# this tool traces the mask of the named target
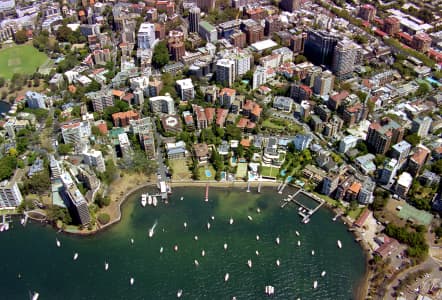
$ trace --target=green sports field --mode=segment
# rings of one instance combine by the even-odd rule
[[[6,79],[10,79],[14,73],[28,74],[32,74],[37,71],[38,67],[40,66],[48,60],[48,57],[43,53],[38,51],[37,49],[30,45],[20,45],[6,48],[0,50],[0,75]]]

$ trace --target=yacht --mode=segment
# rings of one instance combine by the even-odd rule
[[[184,228],[187,228],[187,222],[184,222]]]
[[[261,212],[260,208],[258,208],[256,209],[257,213],[260,213]]]
[[[224,279],[224,280],[226,283],[229,279],[229,273],[226,273]]]
[[[299,239],[297,243],[298,247],[301,246],[301,241]]]
[[[196,235],[195,234],[194,238],[197,242],[198,239],[198,236]]]
[[[78,253],[75,253],[73,257],[73,259],[74,261],[78,259]]]
[[[298,231],[295,231],[296,236],[299,236],[300,235]]]
[[[310,219],[308,218],[304,220],[303,223],[306,224],[310,222]]]
[[[256,249],[255,253],[258,257],[259,255],[259,251],[257,250]]]
[[[163,253],[164,249],[162,246],[160,249],[160,253]]]
[[[147,196],[146,194],[142,194],[141,197],[141,203],[142,207],[145,207],[147,203]]]
[[[228,247],[227,243],[224,243],[224,250],[226,251]]]
[[[205,255],[205,250],[202,250],[201,255],[203,258]]]
[[[152,196],[150,195],[148,195],[148,200],[147,200],[149,205],[152,205]]]
[[[183,292],[182,289],[179,289],[177,293],[177,298],[181,298]]]
[[[229,218],[231,219],[229,221],[230,225],[232,225],[234,221],[233,218]]]
[[[278,236],[276,239],[276,244],[279,245],[280,243],[280,239]]]
[[[210,217],[212,218],[210,219],[215,220],[215,217],[213,216]]]
[[[182,197],[181,195],[180,200],[183,201],[184,199],[183,195]]]
[[[248,214],[248,219],[251,221],[253,221],[253,218],[249,215]]]
[[[132,237],[130,240],[131,244],[134,244],[134,239]]]
[[[311,252],[312,257],[313,256],[315,255],[315,251],[313,249]]]
[[[337,244],[338,248],[342,248],[342,244],[340,240],[337,240]]]
[[[207,229],[210,230],[211,224],[209,223],[207,223]]]
[[[34,300],[38,300],[39,296],[39,293],[38,292],[34,292],[31,299]]]
[[[261,238],[260,237],[259,235],[256,235],[256,239],[257,241]]]
[[[265,293],[268,295],[273,295],[274,293],[274,287],[269,285],[270,286],[265,286]]]
[[[199,264],[198,260],[196,260],[195,258],[194,262],[195,266],[197,266],[198,268]]]
[[[158,201],[156,196],[153,196],[153,201],[152,202],[154,207],[156,207],[158,205]]]
[[[105,271],[107,271],[109,267],[109,264],[106,262],[105,261],[104,267]]]
[[[251,268],[252,268],[252,261],[250,258],[247,262],[248,267]]]
[[[174,248],[173,248],[176,253],[178,250],[178,246],[176,245],[174,245]]]
[[[276,264],[279,268],[280,264],[280,260],[278,258],[276,261]]]
[[[21,218],[20,222],[22,226],[23,225],[25,224],[25,218]]]
[[[134,283],[134,279],[132,276],[130,279],[130,285],[133,285]]]
[[[152,228],[150,229],[149,230],[148,234],[149,238],[152,238],[154,234],[154,230]]]
[[[56,245],[57,247],[61,247],[61,243],[57,238],[56,240]]]
[[[317,280],[316,282],[315,280],[313,284],[313,289],[316,289],[318,284]]]
[[[322,277],[324,277],[326,275],[326,271],[322,271],[321,276]]]

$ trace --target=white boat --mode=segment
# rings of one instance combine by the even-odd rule
[[[33,294],[31,299],[34,300],[38,300],[39,296],[39,293],[38,292],[34,292],[34,294]]]
[[[151,195],[148,195],[148,200],[147,201],[149,205],[152,205],[152,200],[153,202],[152,197]]]
[[[256,209],[257,213],[260,213],[261,212],[260,208],[258,208]]]
[[[274,287],[269,285],[270,286],[265,286],[265,294],[269,295],[273,295],[274,293]]]
[[[280,260],[278,258],[276,261],[276,264],[279,268],[280,264]]]
[[[226,283],[229,279],[229,273],[226,273],[224,279],[224,280]]]
[[[300,235],[298,231],[295,231],[296,236],[299,236]]]
[[[173,248],[176,253],[178,250],[178,245],[174,245],[174,248]]]
[[[210,219],[215,220],[215,217],[213,216],[210,217],[212,218]]]
[[[322,277],[324,277],[326,275],[326,271],[322,271],[321,276]]]
[[[303,223],[306,224],[310,222],[310,220],[311,219],[307,218],[305,219],[304,219]]]
[[[248,219],[251,221],[253,221],[253,218],[249,215],[248,214]]]
[[[261,238],[260,237],[259,235],[256,235],[256,239],[257,241]]]
[[[131,244],[134,244],[134,239],[132,237],[130,240]]]
[[[146,194],[142,194],[141,197],[141,203],[142,207],[145,207],[147,203],[147,196]]]
[[[61,243],[57,238],[56,240],[56,245],[57,247],[61,247]]]
[[[156,207],[158,205],[158,201],[156,196],[153,196],[153,202],[152,202],[154,207]]]
[[[23,219],[22,217],[20,221],[21,225],[24,225],[25,221],[24,217]]]
[[[247,262],[248,267],[251,268],[252,268],[252,261],[250,258]]]
[[[187,222],[184,222],[184,228],[187,228]]]
[[[207,223],[207,229],[210,230],[211,224],[209,223]]]
[[[229,223],[231,226],[234,222],[233,218],[230,218]]]
[[[194,237],[195,240],[198,240],[198,236],[196,234]]]
[[[177,291],[177,298],[181,298],[183,291],[184,290],[180,289]]]
[[[154,234],[154,230],[152,228],[150,229],[149,230],[148,234],[149,238],[152,238]]]
[[[160,249],[160,253],[163,253],[164,249],[162,246]]]
[[[133,285],[134,283],[134,279],[132,276],[130,279],[130,285]]]
[[[276,239],[276,244],[280,245],[278,244],[280,244],[280,239],[278,236]]]
[[[73,257],[73,259],[74,261],[78,259],[78,253],[75,253]]]
[[[259,255],[259,251],[257,250],[256,249],[255,253],[258,257]]]
[[[183,201],[184,199],[183,195],[182,197],[181,195],[180,200]]]
[[[199,264],[198,260],[196,260],[195,258],[194,262],[195,266],[197,266],[198,268]]]
[[[313,256],[315,255],[315,251],[313,249],[311,252],[312,257]]]
[[[299,239],[297,243],[298,247],[301,246],[301,241]]]
[[[105,261],[104,267],[105,271],[107,271],[109,267],[109,264],[106,262]]]
[[[4,223],[3,227],[4,225],[4,230],[7,231],[8,231],[10,226],[9,227],[9,223],[5,222],[7,223]]]
[[[227,243],[224,243],[224,250],[226,251],[228,247]]]
[[[202,250],[201,255],[203,258],[205,255],[205,250]]]
[[[313,289],[316,289],[318,284],[317,280],[316,282],[315,280],[313,284]]]
[[[338,248],[342,248],[342,244],[340,240],[337,240],[337,244]]]

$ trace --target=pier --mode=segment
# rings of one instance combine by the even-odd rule
[[[293,194],[288,196],[288,198],[283,200],[284,202],[281,206],[281,208],[284,208],[288,203],[292,202],[299,206],[299,211],[298,213],[302,218],[301,222],[305,224],[309,222],[311,216],[316,212],[324,205],[325,201],[324,201],[318,197],[309,193],[308,193],[301,189],[300,189]],[[297,200],[296,201],[296,196],[300,193],[302,193],[311,198],[319,203],[315,208],[311,209],[303,204]]]
[[[258,190],[257,190],[259,194],[261,192],[261,188],[262,182],[259,182],[258,186]]]
[[[209,190],[209,184],[206,184],[205,197],[205,202],[208,202]]]
[[[247,192],[250,192],[250,181],[248,181],[247,184]]]

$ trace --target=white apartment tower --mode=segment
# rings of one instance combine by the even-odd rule
[[[194,86],[191,79],[190,78],[186,78],[188,79],[176,80],[176,84],[182,100],[186,101],[190,100],[194,98],[195,94]]]
[[[235,62],[234,60],[226,59],[219,59],[216,65],[216,81],[226,86],[231,86],[235,80],[236,78]]]
[[[101,151],[96,151],[98,150],[91,149],[91,150],[83,152],[83,156],[84,162],[87,165],[91,166],[96,167],[97,171],[101,172],[105,172],[106,168],[105,166],[105,162]]]
[[[138,37],[138,48],[141,49],[153,49],[157,41],[155,37],[155,28],[154,24],[150,23],[142,23],[139,29],[137,39]]]
[[[1,182],[0,183],[0,208],[13,207],[17,207],[23,200],[23,198],[16,181],[12,179],[13,180],[5,180]]]
[[[344,40],[339,41],[335,47],[332,63],[331,69],[335,74],[338,79],[346,79],[351,75],[354,70],[356,63],[359,51],[361,50],[360,46],[353,42],[349,40],[344,39]]]

